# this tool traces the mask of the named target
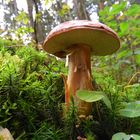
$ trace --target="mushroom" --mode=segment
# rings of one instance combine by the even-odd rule
[[[69,66],[68,78],[64,80],[65,84],[65,102],[68,107],[70,103],[70,96],[72,95],[74,99],[75,104],[77,105],[78,110],[78,114],[87,116],[91,113],[92,105],[91,103],[86,103],[88,102],[83,101],[76,97],[76,91],[80,89],[81,90],[94,90],[94,88],[92,84],[91,73],[91,63],[90,59],[91,55],[94,55],[103,56],[111,54],[115,52],[119,49],[120,45],[120,41],[116,33],[111,29],[105,25],[101,23],[92,21],[82,20],[72,20],[74,21],[69,21],[62,23],[54,28],[48,35],[43,45],[44,50],[51,54],[61,58],[67,57],[65,56],[68,55],[68,68]]]

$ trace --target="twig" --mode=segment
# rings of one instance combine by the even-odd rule
[[[135,73],[131,78],[127,84],[124,88],[125,89],[129,87],[130,87],[130,85],[134,78],[139,74],[140,74],[140,71],[139,71]]]

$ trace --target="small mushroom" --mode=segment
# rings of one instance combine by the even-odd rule
[[[119,49],[120,45],[120,41],[116,33],[111,29],[102,23],[84,20],[73,20],[75,21],[70,21],[62,23],[54,28],[48,35],[45,41],[44,42],[43,47],[47,52],[61,58],[67,57],[65,56],[68,55],[68,64],[69,68],[68,77],[66,81],[65,79],[65,102],[67,106],[69,106],[70,100],[70,96],[72,95],[76,105],[77,103],[78,113],[81,115],[88,115],[91,113],[92,105],[91,103],[86,103],[88,102],[83,101],[76,97],[76,91],[80,89],[83,90],[94,90],[94,88],[92,84],[91,73],[91,63],[90,59],[91,55],[95,55],[102,56],[109,55],[115,52]]]

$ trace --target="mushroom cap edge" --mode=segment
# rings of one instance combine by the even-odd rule
[[[74,21],[69,21],[62,23],[54,28],[48,35],[46,39],[43,44],[43,49],[49,53],[61,58],[65,57],[69,52],[66,50],[70,47],[75,44],[84,44],[91,48],[91,54],[102,56],[111,54],[117,51],[120,47],[120,41],[117,35],[112,29],[101,23],[92,21],[82,20],[72,20]]]

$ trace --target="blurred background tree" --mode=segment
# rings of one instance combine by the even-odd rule
[[[139,69],[139,41],[138,36],[139,38],[139,30],[138,26],[139,22],[139,8],[140,4],[139,0],[119,1],[121,0],[84,0],[86,1],[80,0],[24,0],[22,3],[18,1],[14,0],[1,0],[0,4],[3,14],[3,23],[1,28],[6,31],[9,37],[12,38],[15,36],[21,39],[33,41],[37,44],[41,44],[51,29],[60,23],[65,21],[77,19],[98,20],[106,24],[112,28],[117,32],[118,32],[122,42],[122,46],[126,46],[124,47],[130,50],[122,49],[121,54],[125,50],[127,54],[125,57],[130,54],[134,56],[129,60],[136,66],[133,66],[135,70]],[[133,31],[133,36],[132,34]]]
[[[100,139],[110,140],[111,136],[116,132],[121,131],[128,133],[135,133],[139,134],[140,130],[140,119],[138,118],[132,120],[118,116],[118,110],[122,107],[120,102],[128,102],[138,100],[140,100],[140,28],[140,0],[20,0],[0,0],[0,81],[0,125],[9,128],[16,139],[31,139],[35,140],[48,138],[48,140],[73,138],[73,131],[76,135],[81,133],[85,130],[100,136]],[[43,52],[41,45],[48,33],[57,25],[63,22],[78,19],[97,21],[99,21],[110,27],[117,32],[121,42],[121,48],[114,54],[110,56],[98,57],[92,57],[92,62],[94,77],[98,88],[107,94],[111,102],[113,110],[108,110],[103,104],[99,103],[99,108],[94,110],[94,119],[92,122],[88,120],[82,123],[79,129],[75,128],[74,124],[76,119],[74,114],[70,114],[65,127],[65,121],[61,120],[62,112],[61,103],[64,102],[64,95],[63,82],[61,77],[61,73],[67,74],[67,70],[64,65],[64,60],[59,59],[57,62],[56,58]],[[71,133],[68,132],[70,128]]]

